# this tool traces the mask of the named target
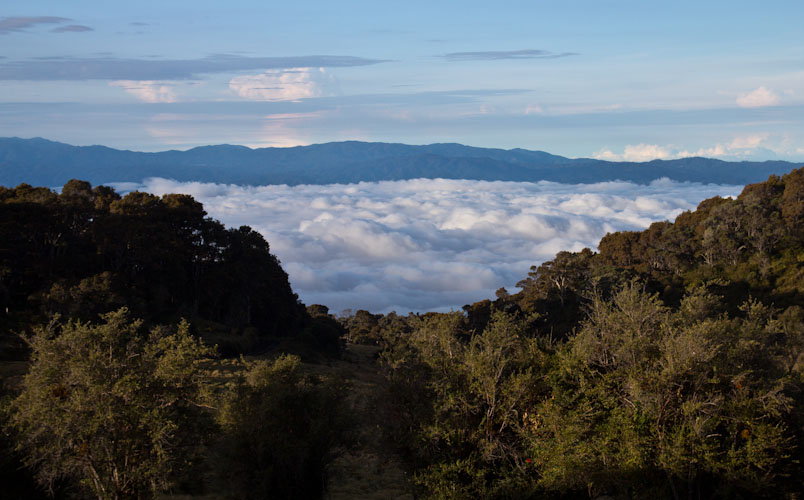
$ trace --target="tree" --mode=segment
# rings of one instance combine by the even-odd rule
[[[111,188],[71,179],[59,194],[52,190],[24,185],[0,191],[0,351],[0,355],[22,358],[24,351],[15,332],[46,321],[54,312],[86,321],[124,305],[148,324],[171,323],[184,316],[197,324],[212,324],[214,342],[228,351],[263,348],[276,339],[293,337],[305,327],[309,319],[290,286],[286,273],[261,235],[247,227],[227,230],[221,223],[207,217],[202,205],[188,195],[168,194],[161,197],[135,191],[122,197]],[[255,332],[250,342],[240,342],[246,331]]]
[[[302,373],[299,356],[284,355],[273,361],[260,360],[252,363],[245,377],[223,396],[218,419],[222,432],[217,451],[214,470],[228,497],[241,499],[264,498],[283,499],[320,498],[325,491],[327,466],[334,459],[337,446],[343,444],[348,426],[344,403],[345,388],[342,382],[322,379]]]
[[[639,283],[630,283],[607,302],[596,297],[590,307],[589,318],[559,354],[557,369],[550,375],[553,395],[535,408],[528,420],[533,457],[541,473],[540,484],[548,489],[586,491],[593,496],[602,494],[638,498],[658,497],[671,498],[785,498],[787,478],[797,477],[795,425],[795,398],[801,392],[796,383],[795,361],[801,354],[801,325],[791,312],[784,323],[776,320],[771,310],[757,302],[744,304],[745,319],[716,315],[720,301],[703,287],[692,290],[674,312],[652,295],[646,294]]]
[[[413,331],[382,354],[388,379],[389,397],[396,405],[397,412],[388,429],[392,437],[412,459],[418,468],[414,478],[421,490],[422,498],[527,498],[533,482],[524,470],[528,461],[523,454],[525,443],[520,437],[523,409],[533,407],[546,388],[541,380],[547,363],[546,345],[526,335],[527,320],[502,311],[492,311],[486,328],[480,333],[468,332],[461,313],[426,316],[413,323]]]
[[[21,393],[12,403],[11,427],[17,432],[17,448],[26,456],[26,464],[36,469],[39,481],[46,485],[65,478],[75,480],[100,499],[147,498],[164,488],[180,466],[193,460],[198,450],[206,415],[199,402],[203,378],[197,366],[200,360],[212,354],[212,350],[188,333],[189,326],[184,320],[173,334],[164,326],[145,331],[140,320],[130,321],[126,308],[102,316],[101,325],[71,321],[61,325],[56,321],[38,329],[28,340],[32,352],[30,370],[24,380]]]

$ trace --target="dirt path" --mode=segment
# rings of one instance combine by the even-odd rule
[[[377,421],[376,398],[382,383],[382,377],[378,369],[376,358],[378,347],[349,344],[344,359],[336,364],[351,383],[350,402],[357,420],[358,432],[356,445],[333,462],[330,468],[330,483],[327,498],[331,500],[351,500],[355,499],[378,500],[413,500],[409,479],[398,458],[390,454],[382,442],[382,432]]]

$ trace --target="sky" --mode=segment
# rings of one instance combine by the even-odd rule
[[[290,278],[291,286],[305,304],[326,304],[336,315],[346,310],[366,309],[374,313],[460,310],[463,305],[493,297],[501,286],[514,293],[518,282],[526,277],[530,267],[553,258],[558,251],[580,251],[585,247],[594,248],[606,233],[621,230],[642,230],[654,221],[673,219],[680,211],[694,209],[701,200],[714,196],[737,196],[743,186],[707,185],[659,180],[646,186],[623,182],[576,185],[543,182],[537,183],[431,179],[341,185],[245,186],[173,181],[154,177],[140,184],[116,185],[121,192],[138,189],[157,194],[183,192],[202,202],[209,215],[232,228],[247,224],[264,235]]]
[[[456,142],[475,146],[540,150],[565,156],[640,161],[696,155],[731,159],[804,161],[804,37],[801,33],[804,2],[784,1],[538,1],[312,1],[296,2],[171,0],[126,2],[31,0],[0,6],[0,136],[39,137],[80,145],[101,144],[124,149],[156,151],[225,143],[262,147],[282,147],[345,140],[415,143]]]

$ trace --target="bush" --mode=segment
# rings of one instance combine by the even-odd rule
[[[197,368],[198,361],[211,354],[211,350],[188,333],[189,325],[183,321],[175,334],[162,327],[144,331],[140,320],[130,321],[124,308],[102,316],[103,323],[97,325],[72,321],[62,325],[55,322],[37,329],[28,341],[32,350],[30,371],[25,377],[21,393],[11,404],[10,426],[16,433],[18,450],[23,453],[26,465],[35,469],[40,483],[49,485],[64,479],[72,479],[99,498],[146,498],[167,487],[175,472],[198,456],[206,415],[199,405],[202,382],[201,372]]]

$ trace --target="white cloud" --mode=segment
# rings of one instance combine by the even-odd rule
[[[625,182],[580,185],[452,180],[425,180],[296,187],[278,185],[254,187],[182,182],[148,178],[140,188],[155,193],[182,192],[194,195],[211,215],[231,227],[246,224],[263,233],[290,276],[292,286],[306,304],[324,303],[334,311],[362,308],[377,312],[459,309],[462,305],[494,296],[494,291],[503,285],[510,290],[527,275],[530,266],[551,259],[559,251],[594,247],[608,231],[642,229],[655,220],[673,219],[681,211],[694,208],[701,200],[716,195],[738,195],[740,187],[678,183],[662,179],[645,187]]]
[[[626,145],[622,154],[617,153],[608,148],[604,148],[594,153],[593,158],[609,161],[621,161],[644,162],[658,159],[665,160],[694,157],[722,158],[736,160],[743,160],[750,159],[755,153],[760,152],[765,156],[769,154],[790,154],[789,147],[779,143],[769,144],[770,133],[755,133],[735,137],[728,143],[718,143],[709,147],[702,147],[696,150],[679,149],[671,145],[664,146],[649,144]],[[785,142],[784,138],[781,142]]]
[[[779,98],[775,93],[761,85],[760,87],[750,92],[742,94],[736,99],[737,105],[744,108],[753,108],[758,107],[773,106],[779,104]]]
[[[609,149],[605,148],[593,153],[592,157],[596,159],[610,161],[621,161],[622,155],[617,154]]]
[[[252,148],[271,147],[289,147],[313,142],[309,134],[310,124],[325,117],[328,112],[276,113],[260,116],[236,114],[186,113],[159,113],[151,116],[144,128],[151,136],[158,139],[162,144],[178,147],[192,147],[212,141],[239,144]],[[247,134],[242,133],[242,129],[249,129]]]
[[[639,144],[637,145],[626,145],[623,157],[624,161],[642,162],[657,159],[669,159],[672,155],[668,149],[661,146],[649,144]]]
[[[743,136],[738,136],[730,143],[729,148],[732,149],[753,149],[758,147],[768,138],[769,134],[765,133],[766,134],[755,134]]]
[[[726,156],[730,153],[725,146],[719,143],[711,147],[705,148],[700,148],[694,152],[685,150],[679,153],[677,157],[721,157]]]
[[[526,115],[536,114],[540,115],[545,113],[543,106],[531,104],[526,107],[525,112]]]
[[[764,133],[736,136],[732,141],[727,144],[718,143],[711,147],[705,148],[701,148],[694,152],[688,151],[677,152],[676,157],[690,157],[694,156],[705,157],[722,157],[734,159],[745,159],[754,153],[758,148],[762,148],[766,152],[776,152],[771,149],[765,147],[770,134]]]
[[[651,144],[645,144],[641,143],[636,145],[626,145],[623,154],[617,154],[608,149],[603,149],[595,153],[593,157],[599,159],[613,161],[644,162],[658,159],[670,159],[675,156],[667,147]]]
[[[133,95],[145,102],[154,103],[170,103],[178,101],[174,89],[176,83],[170,82],[150,81],[116,80],[108,84],[115,87],[120,87],[128,93]]]
[[[237,76],[230,80],[229,87],[241,97],[252,100],[263,101],[292,101],[309,98],[333,95],[338,81],[323,68],[295,68],[291,69],[267,71],[261,74]]]

